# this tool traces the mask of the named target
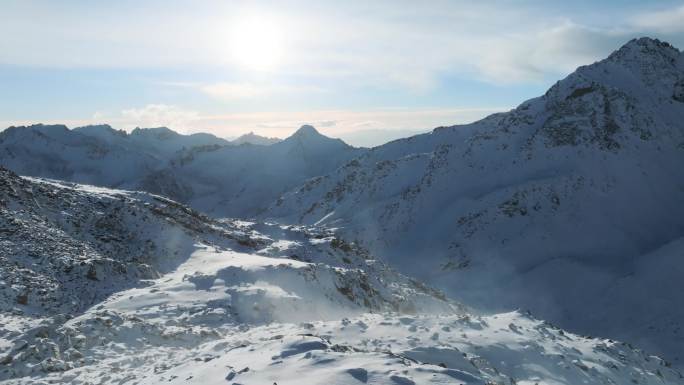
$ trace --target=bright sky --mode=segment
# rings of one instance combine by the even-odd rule
[[[666,40],[680,48],[684,47],[684,1],[544,1],[540,0],[464,1],[295,1],[129,0],[107,1],[65,0],[0,0],[0,126],[34,123],[64,123],[70,126],[106,122],[119,129],[165,125],[184,133],[206,131],[228,138],[250,131],[269,136],[285,137],[304,122],[314,124],[324,133],[334,136],[361,130],[425,130],[437,126],[468,122],[493,112],[512,108],[526,99],[542,94],[551,84],[579,66],[600,59],[631,38],[646,35]]]

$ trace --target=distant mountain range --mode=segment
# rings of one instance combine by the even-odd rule
[[[139,190],[164,195],[216,216],[250,217],[259,213],[286,191],[299,185],[309,178],[330,172],[366,150],[350,147],[340,140],[323,136],[311,126],[304,126],[287,139],[268,145],[250,144],[246,142],[260,137],[253,135],[242,137],[241,145],[207,134],[181,135],[165,127],[144,129],[136,128],[129,134],[106,125],[80,127],[71,130],[64,126],[35,125],[24,127],[12,127],[0,132],[0,164],[22,174],[132,190]]]
[[[488,310],[508,310],[520,307],[573,331],[622,339],[674,360],[678,366],[684,358],[684,258],[684,54],[667,43],[643,37],[627,43],[604,60],[580,68],[550,88],[543,96],[526,101],[512,111],[492,115],[472,124],[437,128],[429,133],[401,139],[370,149],[354,148],[337,139],[326,138],[310,126],[304,126],[289,138],[269,145],[237,145],[208,134],[180,135],[166,128],[139,129],[127,134],[101,125],[70,130],[63,126],[12,127],[0,133],[0,164],[22,174],[163,194],[216,217],[229,216],[333,228],[341,238],[356,242],[402,272],[431,283],[464,303]]]

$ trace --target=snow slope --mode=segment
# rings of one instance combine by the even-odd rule
[[[286,222],[337,227],[347,239],[355,239],[400,270],[433,284],[467,304],[497,311],[522,307],[574,331],[628,340],[660,353],[683,365],[684,354],[683,258],[684,204],[684,55],[669,44],[648,38],[634,39],[602,61],[582,67],[550,88],[545,95],[525,102],[512,111],[496,114],[469,125],[437,128],[431,133],[395,141],[373,149],[333,172],[314,179],[282,196],[264,216]]]
[[[129,317],[179,320],[189,313],[187,323],[209,319],[218,324],[264,323],[285,320],[327,319],[373,311],[454,313],[463,307],[448,301],[439,293],[392,271],[359,248],[334,237],[331,233],[266,224],[254,224],[238,221],[216,221],[165,198],[148,194],[21,177],[5,169],[0,169],[0,230],[3,235],[0,245],[0,353],[2,364],[0,378],[11,378],[63,370],[73,364],[64,345],[78,336],[68,334],[68,320],[78,314],[92,314],[104,309]]]
[[[3,382],[15,384],[58,383],[83,384],[245,384],[384,384],[401,385],[424,384],[500,384],[504,385],[565,384],[682,384],[684,379],[664,361],[625,344],[607,340],[586,338],[567,333],[553,326],[517,313],[508,313],[485,317],[463,316],[408,316],[367,314],[335,321],[320,321],[258,325],[216,323],[216,318],[188,321],[164,318],[148,320],[103,310],[73,319],[59,331],[71,338],[63,337],[66,357],[74,357],[74,363],[64,362],[66,370],[54,370],[39,376],[19,378]]]
[[[684,384],[684,378],[665,361],[621,342],[577,336],[518,312],[480,317],[435,291],[386,267],[357,245],[335,237],[331,230],[234,220],[216,221],[167,199],[148,194],[22,177],[0,168],[1,283],[0,311],[0,384],[158,384],[362,384],[536,384]]]
[[[340,140],[323,136],[310,126],[304,126],[289,138],[270,146],[244,144],[238,146],[209,134],[181,135],[165,127],[141,129],[137,128],[128,134],[105,125],[80,127],[70,130],[65,126],[34,125],[27,127],[12,127],[0,132],[0,164],[24,175],[44,177],[122,189],[141,190],[170,197],[216,217],[251,217],[264,209],[281,194],[311,178],[331,171],[352,158],[359,155],[363,150],[350,147]]]

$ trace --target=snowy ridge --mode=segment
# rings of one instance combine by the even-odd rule
[[[167,199],[145,193],[115,190],[19,176],[0,168],[0,228],[4,235],[0,279],[5,290],[0,298],[0,384],[120,384],[191,383],[214,384],[354,384],[368,383],[405,384],[440,383],[489,384],[624,384],[682,384],[684,378],[666,362],[623,343],[577,336],[518,312],[481,317],[422,284],[398,274],[377,261],[367,251],[325,229],[230,220],[216,221]]]
[[[469,125],[437,128],[432,132],[378,146],[333,172],[311,180],[281,197],[264,216],[276,220],[336,227],[346,238],[355,239],[400,270],[432,283],[467,304],[492,310],[526,308],[571,330],[627,340],[660,353],[681,365],[684,317],[681,305],[682,239],[684,235],[684,173],[680,166],[684,160],[684,54],[666,43],[646,38],[631,41],[604,60],[581,68],[550,88],[545,95],[525,102],[510,112],[495,114]]]
[[[367,252],[326,232],[238,221],[216,221],[165,198],[148,194],[22,177],[0,168],[0,228],[3,234],[0,270],[1,293],[0,352],[1,359],[0,378],[5,379],[44,375],[53,371],[61,372],[86,364],[77,341],[102,341],[85,329],[82,334],[72,334],[71,324],[101,322],[103,312],[124,319],[150,323],[149,328],[163,333],[174,333],[175,326],[192,334],[196,324],[205,325],[202,333],[213,336],[209,330],[221,326],[333,319],[366,312],[433,313],[461,313],[464,307],[446,300],[442,294],[396,273],[374,260]]]

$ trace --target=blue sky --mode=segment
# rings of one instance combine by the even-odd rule
[[[684,1],[676,1],[434,1],[312,2],[296,1],[200,1],[178,0],[150,1],[59,1],[3,0],[0,16],[0,125],[38,123],[65,123],[71,126],[107,122],[118,128],[166,125],[185,133],[204,131],[227,137],[250,131],[284,137],[303,123],[312,123],[331,136],[362,130],[424,130],[437,126],[471,121],[493,112],[512,108],[526,99],[542,94],[551,84],[578,66],[600,59],[631,38],[646,35],[663,39],[684,48]]]

